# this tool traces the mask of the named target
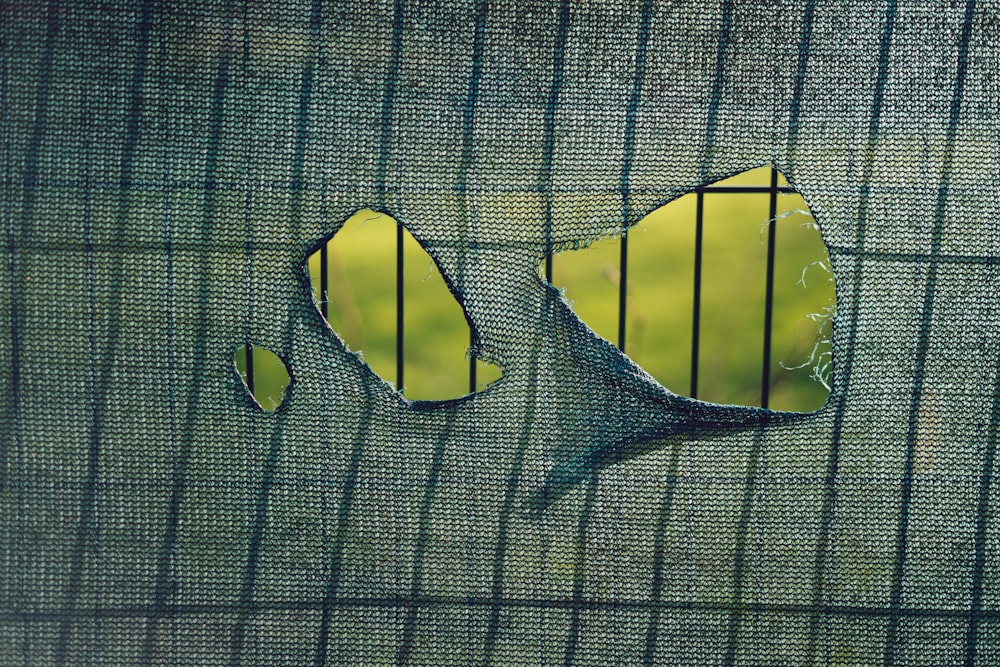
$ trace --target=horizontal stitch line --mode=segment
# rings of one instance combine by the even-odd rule
[[[168,242],[160,240],[125,242],[126,243],[93,241],[88,245],[83,241],[76,242],[67,240],[52,241],[34,240],[29,244],[15,245],[15,251],[20,254],[53,252],[58,253],[115,253],[123,251],[165,253],[169,247],[170,252],[175,255],[186,253],[224,253],[233,252],[246,253],[249,245],[249,251],[272,251],[285,253],[299,249],[305,244],[304,240],[291,239],[287,241],[263,241],[257,240],[250,244],[238,241],[226,241],[210,242],[175,240]],[[477,241],[451,242],[434,240],[426,245],[432,248],[454,248],[486,250],[537,249],[544,246],[541,240],[536,242],[519,240]]]
[[[994,256],[947,254],[917,253],[908,253],[857,249],[848,247],[830,246],[828,251],[831,255],[835,254],[884,261],[930,263],[940,264],[945,263],[983,265],[990,265],[1000,264],[1000,257]]]
[[[57,179],[29,182],[17,179],[9,179],[12,183],[41,190],[78,190],[91,193],[105,191],[117,194],[123,191],[148,192],[158,193],[180,191],[216,192],[225,191],[280,194],[299,192],[326,192],[356,194],[366,193],[379,194],[383,192],[373,184],[350,183],[341,185],[294,183],[287,181],[272,181],[264,183],[230,182],[208,182],[184,180],[174,181],[132,181],[124,183],[115,181],[92,182],[75,179]],[[498,193],[528,193],[532,194],[553,192],[564,193],[601,194],[616,197],[622,196],[623,192],[620,186],[595,187],[531,185],[519,185],[503,186],[484,184],[413,187],[409,189],[384,189],[385,194],[392,195],[455,193],[489,194]],[[729,194],[771,193],[770,186],[715,186],[710,185],[701,187],[677,186],[672,189],[649,189],[629,187],[627,193],[631,196],[642,195],[673,194],[673,190],[681,190],[690,193],[697,192]],[[780,193],[797,193],[792,187],[784,186],[775,189]]]
[[[497,605],[507,609],[544,609],[598,611],[642,611],[654,609],[683,611],[761,613],[786,615],[811,614],[883,618],[896,614],[903,617],[927,619],[932,618],[966,622],[971,614],[969,609],[936,609],[909,607],[894,609],[853,605],[813,605],[807,604],[651,601],[647,600],[609,600],[561,598],[512,598],[424,596],[400,596],[377,598],[345,597],[334,599],[326,606],[330,608],[392,609],[417,607],[472,609]],[[108,607],[76,608],[70,611],[56,610],[23,611],[7,610],[0,613],[0,623],[41,623],[58,621],[66,618],[91,619],[168,617],[206,614],[255,613],[277,611],[319,611],[325,608],[322,598],[298,601],[254,602],[247,605],[202,603],[160,606],[145,605]],[[978,611],[977,617],[990,620],[1000,619],[1000,609]]]
[[[322,192],[346,194],[382,194],[374,182],[293,182],[289,180],[221,181],[210,182],[187,179],[172,180],[156,179],[136,179],[124,182],[115,179],[99,181],[68,178],[39,179],[31,180],[13,177],[6,179],[5,183],[22,187],[57,190],[74,189],[89,192],[107,191],[117,193],[131,190],[157,192],[188,191],[225,191],[282,194],[301,192]],[[529,183],[505,185],[490,182],[486,177],[475,183],[440,185],[437,181],[432,185],[409,184],[401,189],[399,184],[407,179],[398,178],[396,184],[387,185],[384,191],[385,195],[396,196],[449,193],[494,194],[522,193],[529,194],[554,192],[563,193],[600,194],[618,197],[623,195],[621,184],[594,187],[558,185],[560,177],[568,177],[573,172],[557,171],[554,185]],[[816,187],[810,188],[811,193],[838,193],[844,196],[901,195],[906,194],[933,196],[944,195],[962,196],[967,194],[980,195],[980,191],[973,187],[950,186],[944,190],[911,185],[856,185],[842,188]],[[630,185],[624,194],[635,196],[675,195],[680,196],[697,192],[725,194],[766,194],[771,192],[770,185],[715,185],[693,186],[683,182],[672,185],[662,185],[654,188]],[[610,175],[599,174],[585,174],[580,181],[597,180],[605,176],[610,183]],[[795,194],[800,191],[788,185],[775,188],[778,193]]]
[[[81,480],[49,481],[38,483],[31,483],[15,480],[0,488],[38,492],[93,488],[110,490],[119,489],[127,490],[140,489],[173,488],[175,481],[169,478],[161,479],[105,480],[91,484]],[[807,477],[758,476],[753,480],[756,486],[791,486],[795,487],[825,485],[831,482],[821,476]],[[679,476],[669,481],[682,486],[731,485],[743,485],[749,481],[745,476]],[[901,477],[897,474],[880,477],[839,476],[834,483],[839,488],[851,488],[875,485],[898,485]],[[313,478],[275,478],[272,485],[288,488],[340,488],[342,483]],[[972,475],[914,474],[914,481],[921,483],[972,484],[980,480]],[[184,482],[185,488],[246,488],[246,479],[195,479]],[[417,486],[425,484],[426,477],[390,477],[394,482]],[[631,484],[637,483],[636,477],[630,476],[626,480]],[[494,484],[499,487],[503,485],[503,479],[497,478]],[[648,478],[648,482],[664,482],[659,478]],[[618,488],[616,484],[607,484],[608,489]],[[391,479],[387,476],[373,479]],[[485,482],[481,481],[477,485],[484,486]]]

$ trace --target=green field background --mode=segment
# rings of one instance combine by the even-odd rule
[[[829,359],[829,324],[834,305],[834,287],[823,242],[803,199],[798,194],[779,194],[776,218],[769,222],[768,194],[705,193],[698,398],[714,402],[760,406],[768,223],[776,225],[776,236],[769,407],[804,412],[820,408],[829,392],[815,377],[814,369]],[[629,231],[625,352],[663,385],[678,394],[690,394],[696,195],[689,194],[653,212]],[[396,385],[396,222],[373,211],[360,211],[328,242],[328,320],[333,330],[385,380]],[[411,400],[444,400],[469,392],[469,326],[431,259],[408,233],[404,232],[404,395]],[[553,283],[576,314],[599,335],[617,345],[618,320],[620,236],[553,257]],[[255,352],[255,385],[257,400],[268,410],[277,406],[287,377],[278,358],[258,348]],[[725,185],[769,185],[771,168],[758,168],[719,183]],[[477,383],[479,390],[501,376],[499,368],[478,362]],[[321,301],[320,260],[318,252],[308,261],[316,302]],[[244,357],[237,354],[237,367],[245,372]]]

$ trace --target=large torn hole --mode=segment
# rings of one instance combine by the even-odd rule
[[[247,390],[258,404],[266,411],[273,412],[282,404],[290,379],[286,365],[277,355],[265,348],[258,346],[244,346],[239,347],[234,356],[234,362]]]
[[[351,350],[359,354],[377,375],[399,389],[411,400],[447,400],[481,389],[502,375],[496,366],[469,358],[470,328],[460,305],[449,290],[433,260],[413,237],[390,217],[365,209],[352,216],[326,245],[327,259],[326,288],[322,287],[321,250],[309,257],[309,268],[315,298],[331,327]],[[403,252],[402,295],[402,343],[397,346],[400,331],[397,292],[397,242],[401,231]]]
[[[763,360],[770,203],[770,192],[712,192],[713,187],[736,189],[770,188],[772,169],[766,166],[708,186],[703,196],[701,277],[696,380],[692,382],[692,367],[695,309],[695,273],[698,197],[694,192],[653,212],[628,232],[624,352],[671,391],[713,402],[759,406],[763,404]],[[773,303],[767,408],[807,412],[821,407],[827,397],[831,355],[830,328],[836,299],[828,254],[817,225],[800,194],[779,192],[776,197],[773,290]],[[575,313],[602,337],[618,345],[621,237],[602,241],[580,250],[561,253],[553,258],[553,285],[562,288]],[[786,180],[777,173],[776,187],[788,189]]]

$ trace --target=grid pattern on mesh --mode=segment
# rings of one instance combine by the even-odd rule
[[[4,177],[0,377],[0,664],[518,664],[994,664],[1000,651],[994,461],[1000,418],[997,338],[998,15],[993,3],[852,2],[468,2],[265,3],[244,1],[100,6],[53,2],[4,4],[0,72]],[[828,243],[839,289],[831,399],[818,413],[792,414],[703,403],[673,395],[578,321],[536,271],[543,256],[612,234],[699,185],[770,162],[806,197]],[[312,300],[305,258],[362,207],[384,211],[406,226],[434,258],[478,333],[477,352],[502,367],[503,378],[480,394],[445,403],[408,403],[379,379],[326,327]],[[233,351],[248,340],[279,353],[293,375],[286,401],[273,415],[254,406],[232,366]]]

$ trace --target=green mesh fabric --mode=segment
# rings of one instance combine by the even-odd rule
[[[474,665],[995,665],[1000,663],[1000,515],[995,458],[1000,424],[999,336],[1000,10],[995,2],[726,0],[710,2],[643,0],[312,2],[55,2],[3,2],[0,23],[0,97],[3,173],[0,284],[0,665]],[[581,323],[536,269],[545,255],[618,233],[655,208],[704,184],[765,163],[776,166],[804,196],[822,229],[838,284],[831,397],[821,410],[803,415],[704,403],[673,394]],[[385,211],[405,226],[434,258],[476,332],[475,351],[502,368],[503,378],[479,394],[448,402],[410,403],[374,374],[325,324],[311,295],[306,258],[356,210]],[[249,341],[278,353],[293,379],[281,409],[265,413],[249,397],[233,365],[234,350]]]

